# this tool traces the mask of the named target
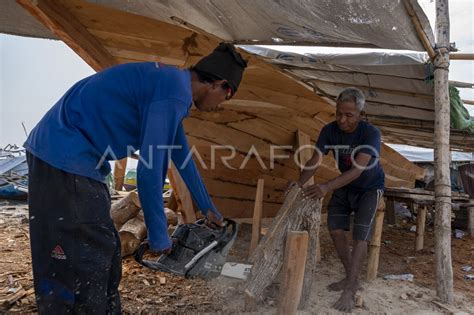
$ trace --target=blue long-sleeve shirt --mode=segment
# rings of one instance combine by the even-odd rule
[[[190,152],[181,121],[188,115],[192,102],[191,79],[190,72],[156,63],[132,63],[112,67],[82,80],[76,83],[46,114],[33,130],[24,145],[32,154],[56,168],[103,182],[111,169],[108,161],[124,158],[132,152],[140,150],[140,157],[137,173],[138,190],[148,231],[150,247],[155,250],[161,250],[171,246],[167,231],[167,222],[163,209],[162,189],[168,168],[169,158],[173,160],[199,209],[205,215],[209,209],[220,216],[209,196],[193,160],[186,157]]]

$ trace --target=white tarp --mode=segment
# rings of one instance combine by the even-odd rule
[[[434,162],[434,156],[433,149],[423,148],[405,145],[391,144],[386,144],[391,147],[410,161],[413,162]],[[451,161],[474,161],[474,152],[461,152],[451,151]]]
[[[176,23],[172,18],[177,18],[225,40],[243,44],[279,44],[300,45],[304,44],[315,45],[360,47],[375,47],[391,49],[406,49],[424,51],[412,21],[405,8],[404,1],[394,0],[278,0],[240,0],[236,1],[222,0],[132,0],[88,0],[89,2],[161,20],[170,23]],[[54,35],[13,0],[2,0],[0,4],[0,33],[6,33],[26,36],[54,38]],[[408,0],[416,13],[424,31],[433,45],[434,37],[427,18],[416,0]]]
[[[91,2],[112,7],[165,21],[172,22],[171,17],[176,17],[225,40],[230,41],[253,43],[273,43],[357,46],[364,46],[425,51],[402,1],[390,0],[287,0],[240,0],[236,1],[222,0],[176,0],[172,1],[140,0],[131,1],[115,0],[88,0]],[[416,0],[409,0],[419,19],[429,39],[434,43],[433,36],[428,20]]]

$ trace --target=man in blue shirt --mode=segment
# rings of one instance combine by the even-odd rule
[[[365,102],[365,98],[362,92],[355,88],[346,88],[339,95],[336,101],[336,121],[330,123],[323,127],[316,143],[316,150],[312,157],[306,164],[297,183],[301,187],[311,178],[322,161],[322,155],[332,151],[337,162],[341,175],[325,183],[311,185],[304,188],[303,192],[306,198],[322,198],[329,192],[333,192],[332,197],[328,205],[328,227],[338,255],[344,266],[346,274],[345,278],[341,281],[332,284],[327,288],[334,291],[344,291],[333,307],[344,312],[350,312],[354,305],[354,296],[359,287],[358,278],[363,259],[366,255],[374,217],[384,189],[384,173],[379,161],[381,142],[380,130],[360,118]],[[351,254],[344,231],[348,231],[350,226],[350,214],[355,211],[353,230],[353,249]]]
[[[246,63],[231,44],[220,44],[211,54],[203,58],[191,69],[182,70],[158,63],[134,63],[115,66],[79,81],[51,108],[33,130],[25,144],[29,167],[29,204],[31,245],[35,290],[39,313],[121,313],[118,286],[121,276],[120,240],[110,217],[110,199],[104,178],[110,171],[109,160],[123,159],[139,149],[140,157],[137,171],[138,191],[148,231],[149,249],[158,253],[169,252],[172,245],[167,232],[167,221],[163,209],[162,189],[168,168],[169,158],[173,160],[199,209],[211,223],[222,225],[222,217],[211,201],[193,160],[188,158],[189,150],[181,120],[188,116],[192,102],[200,110],[207,111],[215,109],[220,103],[231,98],[240,84]]]

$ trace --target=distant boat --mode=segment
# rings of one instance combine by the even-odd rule
[[[0,198],[7,199],[26,199],[28,191],[28,168],[26,159],[25,150],[16,146],[9,145],[0,150]]]

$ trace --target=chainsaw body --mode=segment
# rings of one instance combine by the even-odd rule
[[[235,221],[227,219],[224,221],[225,227],[217,229],[213,229],[204,224],[204,220],[199,220],[193,224],[183,224],[178,226],[171,236],[173,243],[172,251],[168,254],[160,256],[156,261],[144,260],[142,258],[144,251],[139,249],[135,257],[137,261],[143,265],[152,269],[163,271],[186,277],[198,277],[206,279],[216,277],[220,275],[222,267],[237,235],[238,227]]]

